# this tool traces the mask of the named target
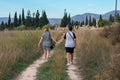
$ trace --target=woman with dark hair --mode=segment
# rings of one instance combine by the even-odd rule
[[[45,57],[45,61],[48,62],[48,60],[50,53],[51,48],[50,48],[52,43],[51,40],[52,40],[56,43],[55,39],[53,38],[50,32],[48,27],[46,27],[43,34],[42,35],[42,36],[39,41],[38,46],[39,49],[41,42],[42,44],[42,45],[44,52]]]
[[[65,40],[65,47],[67,55],[66,54],[67,58],[67,64],[68,66],[72,64],[73,64],[73,57],[74,49],[76,46],[76,36],[74,32],[72,32],[73,28],[70,26],[68,26],[69,31],[66,33],[62,39],[63,40],[59,40],[61,41],[57,43],[59,44]]]

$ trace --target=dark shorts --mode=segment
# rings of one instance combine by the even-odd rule
[[[66,47],[65,46],[66,52],[66,53],[70,53],[73,54],[74,52],[74,48]]]

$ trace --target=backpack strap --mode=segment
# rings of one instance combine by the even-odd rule
[[[72,39],[74,40],[73,36],[69,33],[71,32],[68,32]]]

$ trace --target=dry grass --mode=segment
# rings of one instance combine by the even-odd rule
[[[110,26],[106,26],[102,32],[101,35],[109,39],[112,43],[112,44],[116,45],[115,44],[119,42],[120,44],[120,23],[116,23]]]
[[[41,31],[3,31],[5,32],[0,32],[0,80],[7,80],[7,79],[9,80],[9,77],[11,77],[11,74],[15,72],[16,73],[17,73],[17,69],[20,67],[23,67],[19,65],[22,64],[20,65],[24,64],[29,63],[38,56],[40,55],[40,52],[38,52],[37,47],[38,41],[41,34]]]
[[[111,41],[109,42],[112,42],[113,45],[114,43],[113,47],[113,51],[110,57],[110,60],[108,65],[106,69],[105,68],[103,72],[102,72],[98,75],[96,75],[100,78],[97,80],[120,80],[120,42],[119,44],[120,40],[120,24],[116,24],[112,25],[112,27],[107,28],[106,31],[109,32],[107,39]]]
[[[81,67],[79,68],[83,70],[83,75],[85,75],[85,78],[88,80],[95,80],[95,76],[103,71],[108,65],[109,59],[110,61],[110,56],[112,52],[112,47],[110,43],[105,39],[101,38],[99,35],[100,30],[98,29],[99,30],[95,29],[97,30],[93,29],[95,30],[84,29],[80,29],[82,30],[78,30],[76,31],[77,37],[77,58],[78,66]]]
[[[32,61],[38,57],[40,57],[40,56],[42,52],[42,50],[37,48],[37,45],[39,41],[41,35],[43,31],[34,31],[30,30],[28,31],[6,31],[0,32],[0,80],[9,80],[13,77],[17,75],[20,71],[24,69],[31,63],[32,63]],[[58,40],[62,34],[62,32],[61,31],[57,31],[57,34],[56,31],[51,31],[55,39]]]

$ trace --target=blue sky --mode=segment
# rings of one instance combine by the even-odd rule
[[[17,11],[19,15],[20,14],[23,7],[25,11],[25,15],[29,9],[31,12],[32,13],[37,11],[38,9],[40,13],[41,15],[41,11],[44,10],[46,11],[48,17],[51,18],[59,18],[63,17],[64,11],[65,8],[67,12],[71,14],[71,16],[73,16],[77,14],[90,13],[92,13],[103,14],[107,12],[116,9],[114,8],[115,4],[115,0],[1,0],[0,3],[0,17],[8,17],[8,14],[11,13],[12,18],[15,12],[16,11]],[[118,0],[118,8],[120,11],[120,0]]]

